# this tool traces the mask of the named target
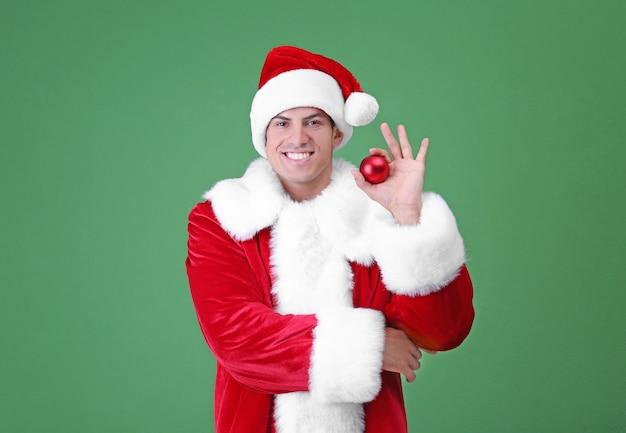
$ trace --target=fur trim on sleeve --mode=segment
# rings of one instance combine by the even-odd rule
[[[314,340],[310,374],[310,393],[316,400],[327,402],[344,402],[361,403],[373,400],[380,390],[382,361],[385,333],[385,322],[382,313],[375,310],[346,308],[337,307],[317,313],[318,325],[314,331]]]
[[[373,254],[380,267],[384,281],[388,289],[394,293],[412,296],[423,295],[439,290],[456,277],[460,268],[465,262],[465,250],[463,240],[458,230],[455,217],[442,197],[432,192],[425,192],[422,197],[423,205],[419,224],[412,226],[401,226],[396,224],[389,213],[379,215],[374,232]]]

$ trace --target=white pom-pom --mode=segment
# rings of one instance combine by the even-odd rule
[[[347,123],[352,126],[363,126],[372,122],[378,114],[379,107],[378,103],[374,97],[368,94],[360,92],[354,92],[347,99],[344,106],[344,118]]]

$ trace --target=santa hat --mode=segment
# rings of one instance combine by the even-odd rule
[[[261,156],[265,157],[265,139],[267,126],[273,117],[286,110],[298,107],[313,107],[321,109],[330,116],[344,135],[339,147],[345,145],[352,135],[353,127],[367,125],[376,117],[379,107],[375,98],[363,92],[359,83],[353,75],[341,64],[329,58],[292,46],[280,46],[271,50],[268,54],[261,72],[258,89],[253,100],[250,114],[253,145]]]

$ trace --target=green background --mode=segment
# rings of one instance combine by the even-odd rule
[[[1,290],[0,431],[9,433],[212,432],[213,357],[202,339],[189,295],[185,271],[187,214],[204,190],[223,177],[237,177],[256,155],[250,141],[248,113],[265,53],[273,46],[290,43],[336,58],[353,71],[366,91],[376,96],[382,108],[375,124],[357,129],[351,143],[338,154],[358,164],[370,146],[383,145],[377,126],[382,121],[405,124],[415,145],[424,135],[431,138],[426,187],[443,194],[456,214],[466,243],[475,289],[476,322],[471,335],[458,350],[427,357],[415,383],[405,386],[411,432],[626,432],[624,290],[626,87],[626,1],[421,1],[244,3],[199,1],[0,1],[0,286]]]

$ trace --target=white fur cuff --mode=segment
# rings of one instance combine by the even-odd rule
[[[385,332],[385,319],[381,312],[370,309],[357,309],[346,307],[338,307],[325,310],[317,314],[318,324],[314,332],[314,340],[310,371],[310,391],[313,398],[325,402],[344,402],[361,403],[373,400],[380,390],[382,361]]]
[[[373,245],[373,251],[375,259],[379,265],[386,287],[394,293],[413,296],[424,295],[439,290],[455,278],[458,274],[460,268],[465,262],[465,252],[463,240],[458,230],[455,217],[442,197],[434,193],[424,193],[422,197],[422,210],[419,224],[414,226],[400,226],[391,221],[381,224],[375,232],[376,239]]]

